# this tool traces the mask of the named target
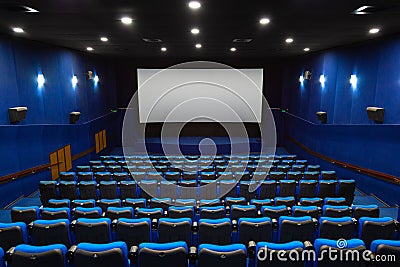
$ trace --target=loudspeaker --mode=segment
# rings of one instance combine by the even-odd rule
[[[71,112],[70,115],[70,124],[74,124],[79,120],[80,116],[80,112]]]
[[[10,124],[11,123],[16,123],[21,121],[24,119],[25,119],[28,108],[26,107],[14,107],[8,109],[9,115]]]
[[[304,79],[307,80],[311,80],[312,74],[312,72],[308,70],[307,69],[304,73]]]
[[[369,119],[374,121],[376,123],[383,123],[384,121],[384,108],[376,107],[368,107],[366,108],[367,114]]]
[[[316,113],[317,117],[320,122],[324,124],[328,123],[327,122],[327,112],[319,111],[317,112]]]

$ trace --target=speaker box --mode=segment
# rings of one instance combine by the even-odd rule
[[[369,119],[374,121],[376,123],[383,123],[384,121],[384,108],[376,107],[367,107],[366,111]]]
[[[316,114],[318,119],[321,123],[326,124],[327,122],[327,112],[321,111],[320,111],[316,112]]]
[[[71,112],[70,115],[70,124],[74,124],[79,120],[80,116],[80,112]]]
[[[21,121],[24,119],[25,119],[28,108],[26,107],[14,107],[8,109],[9,115],[10,124],[11,123],[16,123]]]

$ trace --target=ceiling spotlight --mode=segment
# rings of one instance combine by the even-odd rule
[[[294,41],[293,38],[288,38],[284,41],[287,43],[292,43]]]
[[[380,29],[378,28],[373,28],[369,30],[370,35],[371,34],[375,34],[380,32]]]
[[[198,44],[195,45],[195,47],[199,49],[200,47],[201,49],[202,45],[198,43]]]
[[[109,39],[106,37],[102,37],[99,39],[103,42],[108,42]]]
[[[309,50],[311,49],[307,47],[303,49],[305,52],[311,51]]]
[[[166,52],[167,50],[167,48],[166,47],[162,47],[161,50],[162,52]]]
[[[199,9],[201,7],[201,3],[197,1],[192,1],[188,3],[189,8],[194,9]]]
[[[95,50],[91,47],[87,47],[87,49],[86,47],[87,51],[91,51]]]
[[[22,28],[18,27],[14,27],[13,30],[15,33],[23,33],[24,31]]]
[[[128,17],[123,17],[122,19],[121,17],[121,22],[124,24],[128,25],[132,23],[132,18]]]
[[[259,22],[261,24],[265,25],[270,23],[270,19],[266,18],[261,18]]]
[[[234,47],[233,47],[229,49],[231,50],[229,51],[234,52],[238,50]]]
[[[192,30],[191,28],[191,33],[196,35],[200,33],[200,30],[197,28],[193,28]]]

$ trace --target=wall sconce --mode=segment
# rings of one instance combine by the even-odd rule
[[[320,75],[319,82],[320,82],[322,87],[324,88],[325,86],[326,79],[324,75],[322,75],[324,74]]]
[[[350,83],[352,86],[353,90],[355,90],[357,86],[358,80],[356,75],[351,75],[350,82]]]
[[[78,82],[77,76],[75,75],[74,75],[71,80],[73,88],[75,88]]]
[[[44,86],[45,80],[44,75],[42,74],[38,74],[37,78],[38,88],[42,88]]]

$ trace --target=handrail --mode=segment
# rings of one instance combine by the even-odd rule
[[[400,178],[395,176],[370,169],[361,167],[360,166],[348,163],[334,159],[315,151],[309,148],[297,140],[293,137],[289,135],[286,135],[287,138],[306,152],[314,156],[323,160],[331,163],[338,166],[355,171],[356,172],[368,175],[372,177],[376,178],[399,185],[400,185]]]

